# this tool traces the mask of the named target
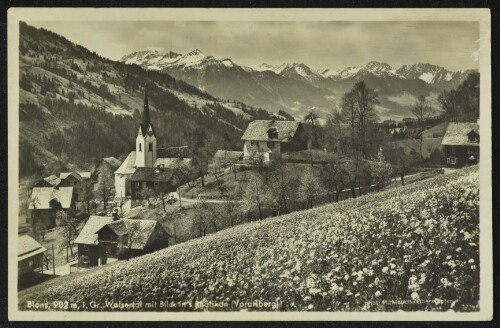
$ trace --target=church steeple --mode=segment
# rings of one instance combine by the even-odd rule
[[[140,126],[138,134],[136,140],[136,158],[135,167],[153,167],[157,157],[157,142],[153,126],[151,123],[150,118],[147,90],[145,90],[144,102],[143,117],[143,121]]]
[[[149,110],[148,99],[147,90],[145,90],[144,106],[143,113],[143,130],[145,133],[148,129],[150,124],[150,115]]]

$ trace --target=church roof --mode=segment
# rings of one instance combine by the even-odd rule
[[[133,174],[135,170],[136,155],[136,151],[132,151],[123,162],[120,166],[115,172],[115,174]]]
[[[242,140],[261,141],[273,141],[288,142],[295,134],[301,124],[300,122],[296,121],[284,121],[262,120],[255,120],[250,122],[246,130],[241,138]],[[276,128],[278,134],[277,138],[269,139],[268,132],[271,128]]]
[[[150,167],[138,167],[129,179],[129,181],[140,181],[163,182],[169,182],[173,179],[174,173],[173,175],[173,170],[169,169],[161,169]]]

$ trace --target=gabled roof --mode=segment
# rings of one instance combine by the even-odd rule
[[[50,176],[44,178],[43,180],[44,180],[54,187],[56,187],[61,181],[62,180],[58,177],[54,175],[50,175]]]
[[[91,172],[83,171],[78,171],[77,173],[84,179],[90,179],[91,177]]]
[[[107,163],[110,166],[115,169],[117,169],[121,164],[121,162],[117,159],[114,157],[106,157],[108,158],[103,158],[103,162]]]
[[[78,244],[97,245],[97,231],[101,229],[104,226],[114,221],[112,217],[92,216],[87,220],[85,225],[75,240],[75,243]]]
[[[46,252],[44,251],[48,250],[31,237],[27,235],[21,235],[18,239],[18,261],[28,258],[41,253]]]
[[[60,187],[57,189],[50,187],[35,187],[32,191],[31,198],[33,199],[37,198],[36,209],[52,209],[51,201],[54,200],[60,203],[63,209],[67,209],[71,207],[73,194],[73,187]],[[33,203],[30,201],[29,209],[34,209]]]
[[[472,131],[476,132],[479,136],[479,124],[475,123],[449,123],[445,134],[441,143],[443,145],[454,145],[475,146],[479,146],[479,143],[475,143],[469,142],[468,134]]]
[[[119,220],[110,223],[105,226],[109,227],[116,235],[121,236],[126,235],[128,232],[128,230],[123,220]],[[100,229],[102,230],[104,227]]]
[[[243,158],[243,152],[239,151],[218,150],[217,151],[213,158],[214,161],[218,161],[226,163],[232,163],[237,161]]]
[[[284,121],[262,120],[255,120],[250,122],[245,132],[241,138],[242,140],[261,141],[274,141],[287,142],[291,140],[295,134],[297,130],[301,125],[301,122],[295,121]],[[271,127],[277,128],[278,138],[269,139],[268,132]]]
[[[191,149],[187,146],[180,146],[182,147],[177,147],[161,148],[157,149],[157,157],[160,158],[191,158],[192,154]]]
[[[96,239],[97,241],[97,233],[101,230],[105,228],[109,228],[119,236],[123,236],[128,234],[131,242],[131,249],[143,249],[147,245],[152,234],[157,225],[168,235],[164,229],[154,220],[126,219],[121,219],[119,220],[110,222],[102,226],[95,232]]]
[[[115,174],[131,174],[135,172],[135,170],[136,152],[132,151],[123,162],[115,172]]]
[[[157,158],[154,164],[154,168],[155,167],[163,165],[164,168],[171,168],[178,164],[190,165],[192,161],[192,159],[188,158]]]
[[[143,181],[168,182],[173,179],[173,169],[159,169],[155,167],[138,167],[129,179],[129,181]]]

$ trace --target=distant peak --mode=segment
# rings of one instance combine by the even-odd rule
[[[202,51],[198,49],[194,49],[196,50],[193,50],[187,54],[187,56],[202,55],[204,55]]]
[[[365,67],[371,70],[392,70],[392,68],[389,64],[382,62],[374,61],[370,61]]]

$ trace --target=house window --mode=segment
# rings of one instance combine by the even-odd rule
[[[82,245],[82,250],[85,251],[89,251],[89,246],[87,245]]]
[[[31,268],[33,267],[34,263],[33,259],[32,261],[31,259],[28,263],[28,267]]]
[[[112,249],[111,245],[107,245],[106,244],[105,249],[106,254],[110,254],[112,253]]]
[[[153,151],[153,143],[149,143],[149,151]]]
[[[154,183],[154,189],[157,190],[159,189],[159,183],[160,182],[156,181]]]
[[[82,256],[81,259],[83,264],[89,264],[90,260],[89,262],[89,257],[87,256]]]
[[[142,145],[143,144],[139,143],[139,152],[143,151],[142,150]]]
[[[448,157],[447,160],[447,164],[455,165],[457,161],[457,158],[455,157]]]
[[[258,145],[258,141],[251,141],[251,145],[253,146],[257,146]]]
[[[274,147],[274,142],[273,141],[269,141],[267,142],[267,146],[269,149],[273,149]]]

